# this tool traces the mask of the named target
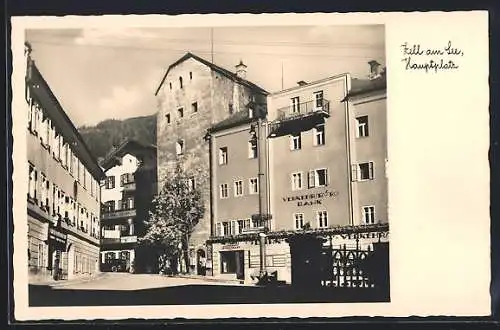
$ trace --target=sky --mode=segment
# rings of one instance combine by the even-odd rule
[[[282,26],[264,27],[260,26],[200,28],[135,28],[31,29],[26,31],[26,40],[32,44],[32,57],[57,98],[76,126],[94,125],[106,119],[122,119],[153,114],[157,112],[155,93],[168,66],[187,52],[191,52],[208,60],[212,59],[212,39],[214,63],[234,72],[236,64],[241,60],[247,65],[247,79],[270,92],[274,92],[295,86],[298,81],[314,81],[345,72],[351,73],[354,77],[365,78],[369,70],[368,60],[376,60],[385,65],[385,33],[383,25],[323,26]]]

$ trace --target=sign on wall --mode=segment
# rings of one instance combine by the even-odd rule
[[[327,190],[319,193],[313,193],[294,196],[282,197],[282,202],[296,202],[298,207],[302,206],[322,205],[323,200],[329,198],[334,198],[339,195],[339,191],[331,191]]]

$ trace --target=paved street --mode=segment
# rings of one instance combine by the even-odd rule
[[[336,289],[322,287],[297,289],[289,286],[263,287],[211,281],[199,279],[192,279],[172,277],[150,274],[105,273],[93,280],[89,281],[60,282],[55,285],[37,285],[33,284],[29,286],[29,306],[102,306],[135,305],[162,305],[211,304],[272,303],[343,302],[355,302],[388,301],[387,297],[374,290],[360,290],[349,288]]]

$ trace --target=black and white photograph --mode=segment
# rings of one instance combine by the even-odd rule
[[[407,108],[390,107],[394,117],[389,117],[389,105],[401,99],[402,80],[387,84],[392,69],[424,79],[432,76],[449,78],[462,68],[463,45],[453,41],[427,46],[410,42],[397,44],[399,57],[388,62],[387,27],[383,20],[332,21],[328,24],[292,24],[194,24],[186,26],[155,26],[90,24],[28,27],[21,32],[24,57],[16,62],[19,77],[24,77],[17,87],[17,132],[25,136],[24,164],[19,162],[26,192],[15,196],[26,199],[25,218],[14,218],[14,229],[24,231],[26,265],[13,264],[15,274],[23,273],[27,307],[78,307],[177,306],[188,309],[203,306],[235,307],[243,304],[275,306],[322,304],[348,310],[349,306],[387,306],[394,302],[394,285],[423,286],[425,275],[414,272],[415,280],[396,275],[395,267],[411,264],[430,273],[417,253],[402,262],[401,253],[418,249],[413,243],[405,249],[393,246],[393,225],[407,236],[418,236],[422,246],[433,238],[412,230],[402,230],[402,213],[427,220],[444,212],[441,208],[431,211],[422,204],[412,211],[400,205],[418,204],[420,173],[399,165],[401,154],[389,151],[391,142],[405,149],[405,131],[390,128]],[[419,119],[408,117],[408,134]],[[464,215],[475,206],[463,204]]]

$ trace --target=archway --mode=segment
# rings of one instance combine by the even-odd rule
[[[74,277],[75,261],[75,249],[73,244],[71,242],[68,246],[67,251],[67,255],[68,275],[68,279],[70,279]]]

